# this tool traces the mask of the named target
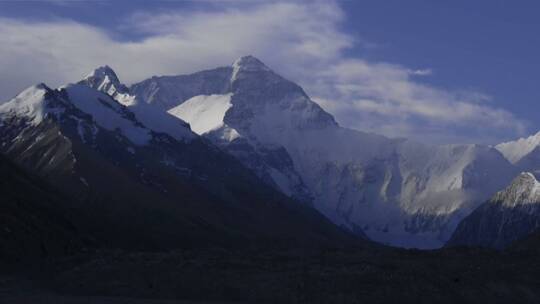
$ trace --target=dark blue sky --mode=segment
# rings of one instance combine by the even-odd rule
[[[456,89],[470,88],[480,90],[492,96],[495,102],[513,111],[520,116],[535,120],[540,106],[540,78],[538,74],[540,69],[540,2],[536,1],[425,1],[343,1],[344,8],[352,17],[348,19],[346,28],[369,40],[381,45],[362,54],[369,58],[399,63],[411,67],[431,67],[434,72],[432,76],[424,80],[439,86]]]
[[[535,115],[540,109],[540,94],[537,71],[540,67],[540,1],[426,1],[414,0],[410,1],[337,1],[335,5],[344,15],[328,24],[336,24],[337,31],[355,39],[354,45],[340,49],[340,58],[360,59],[370,63],[394,64],[407,69],[416,70],[428,69],[433,72],[428,76],[409,76],[414,83],[446,92],[477,92],[490,96],[490,100],[483,102],[490,108],[505,110],[513,114],[515,119],[525,122],[525,132],[507,132],[503,130],[485,135],[485,142],[509,139],[514,136],[535,132],[540,129]],[[225,10],[245,10],[267,3],[260,1],[19,1],[15,2],[3,1],[0,5],[0,17],[30,23],[38,21],[53,22],[70,20],[102,30],[114,41],[127,42],[140,41],[156,34],[143,30],[134,30],[135,24],[125,25],[134,15],[143,13],[152,16],[171,14],[188,15],[192,12],[218,13]],[[449,137],[458,141],[467,137],[464,130],[484,126],[450,120],[446,124],[437,125],[435,120],[425,125],[410,126],[425,118],[407,114],[405,118],[401,116],[404,129],[411,127],[412,132],[429,127],[434,133],[449,128]],[[356,118],[342,114],[341,120],[337,106],[334,113],[345,125],[377,131],[373,126],[381,121],[375,120],[368,124],[355,124]],[[272,57],[264,59],[286,75],[302,83],[301,73],[287,70],[287,64]],[[309,14],[313,2],[294,1],[297,5],[306,7],[304,13]],[[385,102],[386,97],[368,96],[378,102]],[[408,133],[388,131],[389,135],[399,135]],[[470,138],[475,140],[483,135],[483,131]],[[314,87],[310,92],[319,93]],[[254,52],[246,47],[246,53]],[[367,109],[364,102],[361,109]],[[506,128],[498,123],[500,129]],[[30,77],[29,82],[36,81]]]

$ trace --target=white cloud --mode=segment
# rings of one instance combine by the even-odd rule
[[[302,61],[325,57],[337,57],[343,48],[352,46],[353,40],[335,27],[344,16],[337,6],[321,3],[317,3],[307,6],[297,3],[272,3],[251,6],[241,9],[228,9],[218,12],[189,12],[155,15],[135,14],[122,28],[149,34],[146,38],[139,41],[117,41],[104,29],[65,20],[38,22],[0,18],[0,60],[2,83],[2,98],[6,92],[15,94],[14,88],[42,81],[55,85],[78,79],[96,66],[108,64],[117,70],[124,81],[131,82],[141,80],[154,74],[169,74],[188,73],[201,69],[230,64],[238,57],[249,53],[259,56],[277,69],[284,66],[298,64],[290,59],[296,58],[300,67]],[[5,82],[11,82],[11,86],[6,87]]]
[[[468,141],[485,142],[496,141],[498,136],[513,136],[525,133],[526,123],[518,119],[510,112],[488,103],[489,97],[478,92],[452,92],[426,85],[410,79],[416,74],[403,67],[381,63],[370,63],[360,59],[347,59],[339,62],[314,76],[318,81],[312,90],[324,100],[322,105],[341,119],[344,124],[356,128],[398,137],[412,137],[426,141],[445,142]]]
[[[433,71],[430,69],[420,69],[418,70],[409,70],[409,72],[411,75],[424,76],[428,76],[433,74]]]
[[[522,135],[526,125],[510,113],[487,102],[487,95],[477,92],[454,92],[422,84],[419,77],[427,77],[433,72],[429,69],[412,70],[395,64],[370,62],[347,54],[348,49],[372,45],[343,31],[341,26],[347,15],[334,3],[322,2],[260,3],[236,6],[230,9],[218,4],[219,9],[208,11],[172,12],[159,14],[137,13],[120,25],[122,31],[132,31],[147,37],[136,41],[118,41],[105,29],[66,20],[35,22],[7,19],[0,19],[0,99],[7,99],[29,85],[42,81],[54,87],[78,79],[97,66],[109,63],[116,70],[123,81],[130,83],[155,75],[188,73],[202,69],[228,64],[241,55],[252,54],[259,57],[275,70],[287,77],[298,82],[345,126],[396,136],[404,136],[433,141],[489,141],[495,138]]]

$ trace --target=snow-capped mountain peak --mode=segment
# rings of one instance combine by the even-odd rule
[[[4,118],[7,116],[13,116],[26,117],[31,124],[36,125],[40,123],[45,117],[48,112],[48,110],[45,104],[45,96],[51,89],[44,84],[40,83],[26,89],[9,101],[0,105],[0,118]]]
[[[540,226],[540,183],[535,175],[530,172],[523,172],[516,176],[508,186],[501,191],[497,192],[494,196],[461,221],[454,233],[448,242],[448,246],[464,245],[483,246],[499,248],[503,248],[515,241],[524,237],[537,230]]]
[[[523,172],[518,175],[506,189],[497,193],[492,200],[495,201],[500,202],[506,207],[514,207],[519,204],[527,204],[536,203],[540,202],[540,183],[534,174],[530,172]]]
[[[128,93],[128,88],[120,82],[118,77],[112,68],[107,65],[97,68],[86,76],[81,82],[81,83],[112,96],[119,94],[124,94]]]
[[[271,71],[262,61],[253,56],[249,55],[238,58],[232,65],[233,70],[231,78],[231,83],[238,79],[244,73],[249,73],[265,71]]]
[[[118,83],[119,81],[117,76],[113,69],[109,66],[108,65],[104,65],[99,67],[95,69],[85,77],[85,79],[94,78],[98,78],[102,79],[106,77],[108,77],[113,81]]]

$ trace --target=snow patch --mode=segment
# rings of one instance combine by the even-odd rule
[[[216,130],[225,126],[224,119],[226,113],[231,106],[231,98],[232,94],[228,94],[224,95],[199,95],[191,98],[180,105],[169,110],[168,113],[189,123],[194,132],[200,135]],[[227,132],[227,137],[233,139],[239,136],[236,130],[229,129]]]

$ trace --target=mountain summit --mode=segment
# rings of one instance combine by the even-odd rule
[[[121,83],[114,70],[107,65],[97,68],[86,76],[80,83],[88,86],[112,96],[119,94],[124,94],[128,93],[128,88]]]
[[[235,61],[232,65],[233,70],[231,77],[231,82],[233,82],[239,78],[243,73],[254,73],[264,71],[271,71],[263,62],[256,58],[250,55],[241,57]]]
[[[23,116],[34,124],[39,124],[48,114],[48,109],[44,103],[45,95],[52,90],[44,84],[42,83],[30,87],[21,92],[14,98],[8,102],[0,104],[0,118],[6,119],[8,117],[19,116]]]
[[[254,71],[259,70],[270,70],[262,61],[252,55],[247,55],[239,58],[234,61],[232,65],[233,68],[243,69],[248,70]]]

